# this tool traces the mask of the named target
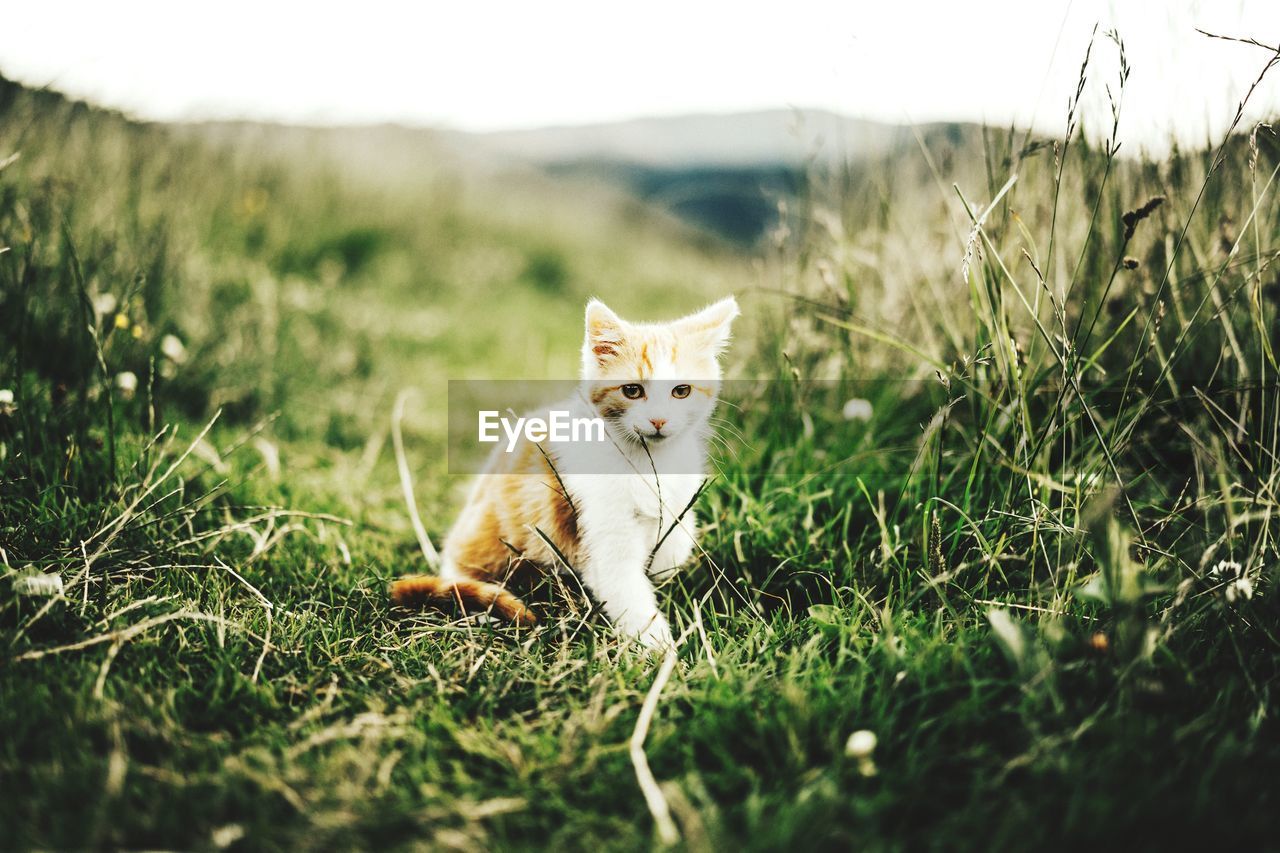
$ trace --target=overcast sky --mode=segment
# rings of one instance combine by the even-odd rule
[[[1103,82],[1115,82],[1115,49],[1100,33],[1115,26],[1124,38],[1133,72],[1125,99],[1121,139],[1158,148],[1173,132],[1191,142],[1221,131],[1270,54],[1261,49],[1205,39],[1193,27],[1280,43],[1280,0],[1020,0],[711,2],[707,0],[450,2],[350,2],[340,4],[230,0],[215,3],[32,0],[8,5],[0,22],[0,73],[33,85],[46,85],[145,117],[163,119],[238,117],[321,123],[393,121],[477,130],[593,122],[639,116],[781,107],[820,108],[895,122],[946,119],[980,120],[1052,130],[1061,125],[1091,30],[1100,24],[1089,108],[1096,124],[1104,103]],[[1259,91],[1251,119],[1280,112],[1280,66]]]

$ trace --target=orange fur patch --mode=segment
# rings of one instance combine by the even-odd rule
[[[641,368],[639,372],[639,378],[646,379],[650,377],[653,373],[654,367],[648,356],[649,343],[643,343],[639,355],[639,359],[641,363]]]
[[[592,390],[591,397],[592,404],[599,404],[619,390],[621,388],[620,384],[606,387],[596,387]]]
[[[491,467],[476,483],[469,500],[444,543],[444,557],[467,577],[488,582],[502,581],[513,573],[524,574],[530,569],[541,570],[558,566],[562,558],[574,569],[580,549],[576,510],[565,493],[547,457],[536,444],[521,438],[514,452],[495,456]]]
[[[394,605],[407,608],[418,608],[430,605],[439,607],[454,603],[458,605],[464,613],[491,613],[511,622],[527,626],[536,624],[536,618],[522,601],[497,584],[478,580],[465,579],[452,581],[432,576],[421,575],[401,579],[391,583],[390,596]]]

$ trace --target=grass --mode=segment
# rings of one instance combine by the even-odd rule
[[[756,377],[732,420],[747,438],[703,497],[705,556],[661,594],[678,632],[691,629],[641,744],[685,847],[1013,848],[1176,843],[1270,846],[1280,753],[1274,719],[1280,652],[1277,579],[1276,176],[1280,152],[1268,133],[1240,126],[1217,147],[1144,163],[1071,133],[1051,141],[987,129],[980,139],[937,140],[812,180],[802,207],[753,259],[743,259],[608,196],[563,196],[536,176],[501,177],[395,141],[280,132],[265,140],[153,127],[6,84],[0,87],[0,158],[21,152],[0,174],[0,386],[15,392],[0,421],[0,635],[0,822],[12,847],[377,847],[634,849],[659,843],[628,747],[661,664],[619,643],[581,595],[545,584],[530,596],[550,618],[537,634],[430,613],[401,619],[387,610],[386,581],[422,565],[400,492],[387,424],[398,392],[418,387],[404,434],[426,527],[440,540],[462,483],[444,471],[444,379],[571,374],[583,298],[596,292],[627,313],[670,316],[737,289],[751,325],[733,351],[735,375]],[[857,729],[877,733],[874,776],[843,751]],[[61,576],[61,595],[19,595],[33,571]],[[841,416],[848,397],[872,402],[868,421]],[[408,178],[391,182],[368,163],[395,163]],[[186,355],[164,356],[165,335],[181,339]]]

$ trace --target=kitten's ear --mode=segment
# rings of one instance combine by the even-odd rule
[[[676,325],[679,335],[693,339],[718,353],[726,346],[730,338],[732,321],[741,313],[735,298],[731,296],[718,301],[696,313],[677,321]]]
[[[617,355],[623,340],[623,321],[601,301],[593,298],[587,305],[585,316],[585,335],[583,349],[584,362],[590,360],[601,365]]]

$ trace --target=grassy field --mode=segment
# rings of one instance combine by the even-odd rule
[[[819,176],[760,250],[746,257],[614,196],[472,162],[417,135],[152,127],[0,81],[0,390],[0,591],[0,822],[6,847],[640,849],[664,843],[636,778],[634,742],[648,759],[683,845],[690,849],[1156,847],[1168,840],[1273,848],[1280,749],[1275,717],[1280,675],[1277,324],[1280,148],[1267,130],[1241,126],[1214,146],[1143,163],[1072,131],[1055,140],[997,131],[938,140]],[[444,466],[447,378],[564,378],[575,371],[582,302],[594,293],[629,316],[672,317],[733,291],[745,311],[729,374],[764,381],[731,419],[746,439],[703,496],[706,555],[660,594],[683,643],[674,672],[618,641],[583,596],[548,584],[529,595],[545,618],[536,633],[434,613],[403,617],[388,610],[386,582],[422,566],[397,474],[390,415],[407,389],[404,445],[426,529],[439,542],[465,485]],[[875,732],[874,766],[845,753],[854,730]],[[868,398],[870,418],[844,417],[851,396]],[[655,682],[653,719],[636,732]]]

